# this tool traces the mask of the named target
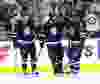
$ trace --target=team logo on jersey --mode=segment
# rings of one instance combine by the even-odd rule
[[[96,24],[96,18],[94,17],[89,17],[88,19],[88,23],[91,24]]]

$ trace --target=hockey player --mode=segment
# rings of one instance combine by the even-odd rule
[[[85,15],[80,12],[85,11],[81,9],[79,10],[75,9],[74,11],[73,9],[72,18],[72,25],[71,26],[72,30],[72,34],[70,35],[71,37],[70,36],[71,42],[71,47],[69,49],[68,55],[70,62],[71,73],[75,75],[77,75],[79,73],[80,69],[80,59],[82,50],[84,46],[84,43],[85,39],[84,38],[86,37],[84,37],[84,33],[82,35],[82,31],[83,32],[86,32],[87,31],[86,28],[86,23],[84,23],[84,27],[82,23],[82,21],[84,16]],[[81,36],[83,36],[83,37],[81,37],[80,36],[81,33]],[[83,30],[81,30],[82,28],[83,27]],[[81,26],[80,24],[81,22]]]
[[[10,18],[9,32],[8,34],[9,38],[11,38],[12,41],[13,39],[13,47],[16,51],[16,32],[21,32],[24,26],[23,23],[23,18],[21,14],[22,9],[21,6],[17,5],[16,4],[16,9],[11,10],[13,9],[11,9],[9,10]]]
[[[71,68],[70,74],[73,74],[74,75],[79,73],[80,67],[80,62],[79,64],[80,60],[80,54],[81,56],[80,51],[80,12],[74,9],[71,11],[73,11],[71,17],[70,16],[71,20],[71,23],[69,27],[70,28],[66,27],[67,29],[65,30],[70,32],[67,32],[68,37],[70,41],[70,45],[68,49],[66,50],[68,50],[67,53],[67,57],[68,55],[70,70]]]
[[[30,54],[31,60],[32,72],[35,70],[36,66],[35,62],[37,61],[36,54],[36,47],[33,41],[35,37],[35,33],[34,35],[33,32],[32,32],[30,27],[28,26],[27,25],[24,29],[24,32],[17,32],[17,37],[16,35],[17,39],[17,40],[16,44],[18,48],[19,46],[21,53],[22,59],[23,63],[22,61],[23,65],[22,63],[23,71],[26,72],[27,67],[27,63],[26,63],[28,58],[28,54]]]
[[[75,16],[74,14],[74,18],[71,13],[70,14],[71,8],[70,8],[68,12],[66,6],[67,4],[68,6],[68,4],[69,3],[65,4],[65,14],[61,15],[63,13],[59,13],[59,14],[57,18],[57,23],[60,23],[56,25],[58,25],[58,28],[60,28],[60,31],[64,29],[65,29],[64,34],[65,32],[65,38],[66,38],[71,41],[70,45],[67,50],[68,50],[67,53],[67,54],[69,61],[71,72],[73,74],[77,74],[80,68],[80,63],[79,65],[80,57],[80,17],[76,17],[81,15],[79,14],[78,10],[77,12],[75,11],[77,13],[73,13],[76,14]],[[70,3],[69,7],[72,7],[70,5],[73,5],[71,4]],[[62,18],[62,22],[61,19],[58,18],[61,17]],[[78,19],[75,19],[76,18]]]
[[[53,25],[52,24],[49,28],[51,29],[50,30],[48,34],[48,46],[47,44],[48,48],[48,54],[50,59],[53,66],[54,72],[55,75],[61,73],[63,73],[63,69],[62,65],[63,55],[64,54],[63,47],[62,47],[60,42],[63,36],[63,33],[61,32],[57,32],[56,24]]]
[[[48,43],[52,43],[50,44],[48,44],[48,50],[49,56],[52,62],[54,69],[54,74],[56,74],[63,73],[63,69],[62,64],[64,53],[64,46],[62,46],[62,42],[60,41],[64,40],[64,32],[68,32],[66,31],[64,31],[64,28],[67,27],[68,29],[71,24],[71,22],[69,18],[65,16],[63,15],[65,15],[63,11],[62,12],[60,7],[59,7],[56,9],[56,14],[54,9],[53,11],[52,15],[53,13],[52,17],[51,17],[49,22],[52,24],[47,28],[49,28],[48,31],[49,29],[48,38]],[[53,15],[56,15],[55,18]],[[56,50],[56,52],[53,51]],[[56,59],[56,63],[55,61]]]

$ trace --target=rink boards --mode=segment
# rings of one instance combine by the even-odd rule
[[[100,72],[100,64],[81,64],[80,67],[80,72]],[[8,66],[10,67],[4,66],[6,67],[1,66],[3,67],[0,67],[0,73],[18,73],[22,72],[22,68],[20,67],[12,67]],[[52,66],[53,65],[41,65],[43,66],[38,66],[36,70],[36,71],[41,72],[52,72],[53,71]],[[31,72],[31,71],[29,66],[27,71],[30,72]],[[66,64],[65,66],[67,66]],[[65,70],[66,70],[66,69],[65,68]]]
[[[85,59],[83,55],[81,59],[80,69],[80,73],[83,72],[100,72],[100,60],[97,60],[95,56],[92,56],[94,58],[89,58],[88,61],[86,57]],[[1,65],[0,63],[0,73],[12,73],[10,74],[14,73],[15,74],[22,73],[22,68],[19,66],[17,66],[16,61],[16,54],[14,51],[14,54],[10,56],[7,56],[7,59],[9,59],[7,63],[3,65],[4,64]],[[41,73],[41,72],[49,74],[47,75],[49,76],[45,78],[48,78],[46,79],[51,78],[52,80],[53,76],[53,72],[52,65],[49,63],[51,62],[47,63],[48,64],[45,63],[41,64],[41,63],[39,64],[36,70],[37,72]],[[87,44],[94,46],[94,51],[92,52],[96,52],[96,54],[97,56],[97,40],[91,39],[93,40],[87,40],[85,43],[85,45],[89,45]],[[31,72],[30,68],[29,66],[27,72]],[[41,56],[42,59],[39,58],[41,57],[38,58],[42,61],[40,62],[43,62],[44,57],[43,59]],[[48,56],[44,56],[47,60],[48,62]],[[67,67],[67,63],[66,64],[65,62],[64,67]],[[9,53],[12,53],[13,52],[11,49]],[[64,71],[66,71],[66,68],[64,68]],[[93,54],[94,55],[95,55],[95,53]],[[46,52],[45,50],[44,52]]]

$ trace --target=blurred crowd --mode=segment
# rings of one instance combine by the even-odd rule
[[[86,29],[83,27],[86,27],[86,19],[83,19],[90,13],[88,12],[92,12],[96,14],[96,17],[99,17],[99,11],[100,13],[99,7],[99,3],[97,1],[91,0],[86,0],[88,1],[84,0],[1,0],[0,7],[0,23],[2,24],[3,21],[8,27],[9,25],[8,30],[13,30],[14,32],[14,24],[17,24],[19,20],[21,22],[22,20],[22,23],[27,24],[28,20],[30,20],[30,24],[32,25],[32,24],[37,28],[41,28],[38,26],[44,26],[44,25],[49,23],[51,25],[55,22],[56,24],[60,23],[60,24],[65,22],[65,23],[69,25],[70,24],[73,22],[78,23],[80,23],[79,27],[80,26],[81,26],[80,30]],[[68,28],[63,28],[63,30],[68,30]],[[41,30],[42,29],[37,29],[37,30]],[[42,28],[43,30],[43,27],[41,27]]]
[[[51,12],[52,16],[56,16],[60,14],[64,15],[62,16],[67,16],[71,18],[73,16],[71,15],[77,13],[77,17],[78,15],[78,14],[82,16],[83,18],[86,14],[86,12],[92,4],[96,4],[96,5],[95,5],[96,7],[94,8],[98,11],[94,11],[98,14],[99,10],[97,7],[99,7],[99,5],[97,5],[98,4],[94,2],[96,1],[92,0],[88,1],[90,0],[85,1],[87,0],[83,1],[85,0],[1,0],[0,3],[1,1],[0,6],[1,6],[0,9],[1,9],[0,12],[1,10],[0,14],[6,14],[4,15],[6,19],[10,18],[8,19],[11,20],[11,19],[16,17],[17,15],[17,19],[22,18],[24,19],[25,18],[24,16],[32,17],[30,18],[35,21],[33,22],[37,24],[43,24],[41,23],[45,24],[45,21],[48,20],[50,16],[49,16]],[[78,19],[75,15],[75,18],[73,18],[73,21],[76,20],[74,21],[78,20]],[[79,21],[81,19],[79,15]],[[48,15],[49,17],[47,17]],[[8,18],[6,18],[7,16]],[[5,20],[7,21],[9,20]],[[3,10],[4,9],[6,10]]]

